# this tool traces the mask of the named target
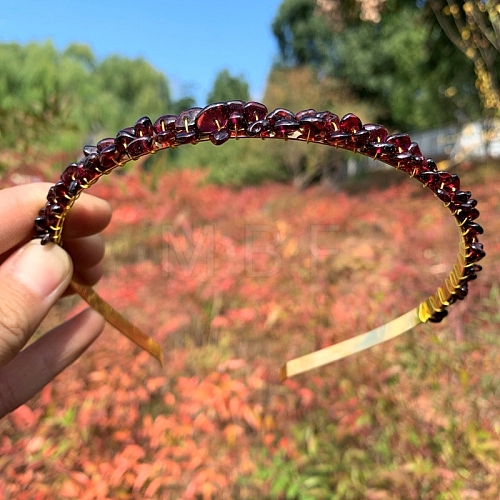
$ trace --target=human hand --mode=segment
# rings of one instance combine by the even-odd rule
[[[15,409],[33,396],[62,370],[78,358],[103,330],[104,319],[91,309],[87,309],[44,335],[26,349],[22,350],[51,308],[62,295],[70,293],[68,286],[72,277],[83,284],[94,285],[102,275],[101,261],[104,255],[104,242],[98,233],[106,227],[111,217],[111,210],[108,202],[84,193],[67,216],[64,234],[64,249],[52,243],[42,246],[39,240],[32,240],[34,219],[40,208],[44,205],[46,194],[51,185],[46,183],[35,183],[0,190],[0,418]]]

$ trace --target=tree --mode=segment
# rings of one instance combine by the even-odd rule
[[[107,129],[116,130],[130,125],[141,116],[148,115],[153,119],[167,112],[171,104],[168,82],[164,74],[158,71],[142,58],[132,60],[116,55],[104,59],[101,64],[96,67],[95,74],[95,79],[103,106],[98,112],[98,122],[105,124]]]
[[[284,0],[272,24],[272,29],[278,43],[282,63],[288,66],[299,66],[305,64],[311,65],[320,70],[332,57],[332,50],[334,46],[332,33],[324,19],[319,16],[315,15],[315,4],[313,0]]]
[[[133,124],[138,117],[149,114],[154,118],[167,112],[170,105],[170,93],[166,77],[142,59],[132,60],[117,56],[108,57],[98,64],[89,46],[72,44],[62,51],[58,51],[50,41],[42,44],[32,43],[25,45],[13,43],[0,45],[0,149],[15,149],[23,151],[23,158],[28,158],[28,151],[36,157],[37,151],[64,150],[68,151],[80,146],[84,140],[89,140],[89,134],[101,135],[114,133],[119,129]]]
[[[207,103],[218,102],[238,99],[243,101],[247,101],[250,99],[249,92],[249,86],[243,75],[236,77],[231,76],[228,70],[224,69],[218,73],[214,82],[212,90],[207,96]]]
[[[484,108],[494,110],[495,114],[500,115],[500,84],[499,80],[500,70],[500,12],[498,2],[491,0],[468,0],[460,3],[455,0],[429,0],[428,4],[443,30],[455,46],[473,62],[476,75],[476,85],[481,96]]]
[[[65,49],[63,53],[63,57],[73,58],[74,60],[78,62],[84,67],[86,71],[90,72],[95,70],[97,63],[94,55],[90,47],[84,44],[72,43]]]
[[[406,0],[366,0],[362,2],[333,0],[284,0],[272,26],[280,47],[281,64],[289,67],[299,64],[307,64],[315,69],[320,80],[327,75],[337,78],[359,99],[370,104],[375,113],[375,120],[384,122],[392,128],[407,129],[436,126],[455,120],[459,117],[477,118],[478,99],[474,86],[473,67],[462,54],[456,53],[438,25],[427,18],[426,13],[415,4]]]
[[[0,44],[0,65],[3,69],[0,73],[0,138],[2,147],[13,147],[25,151],[29,148],[48,148],[57,140],[61,146],[64,146],[67,135],[73,133],[85,123],[85,117],[76,115],[82,112],[80,97],[84,92],[87,75],[80,63],[57,52],[52,43],[48,42],[42,44],[31,43],[24,46],[16,44]]]
[[[461,119],[478,117],[479,104],[474,84],[473,66],[462,55],[456,52],[434,23],[425,22],[424,12],[411,4],[400,6],[395,2],[388,2],[393,8],[383,13],[380,23],[358,21],[351,25],[338,35],[340,42],[339,52],[343,62],[341,73],[353,90],[361,99],[372,101],[378,110],[378,119],[393,127],[402,129],[425,128],[436,126]]]

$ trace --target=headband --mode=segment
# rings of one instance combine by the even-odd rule
[[[461,189],[459,177],[455,174],[438,170],[434,161],[423,156],[418,145],[406,134],[389,135],[386,128],[377,124],[363,124],[357,116],[350,113],[340,118],[332,112],[309,109],[294,113],[281,107],[269,112],[265,105],[257,102],[244,103],[236,100],[211,104],[203,108],[196,107],[185,110],[177,115],[169,114],[160,117],[154,123],[147,117],[140,118],[133,126],[119,131],[115,138],[104,138],[94,146],[84,146],[84,156],[79,162],[68,165],[55,185],[50,188],[46,204],[35,220],[35,236],[44,244],[51,242],[62,246],[63,227],[66,216],[82,191],[90,187],[103,175],[128,162],[163,149],[210,140],[217,147],[230,139],[251,138],[294,140],[331,146],[355,152],[373,158],[404,172],[432,191],[450,211],[456,222],[459,235],[459,250],[456,262],[445,281],[434,294],[408,312],[382,326],[352,338],[287,362],[280,370],[281,380],[325,365],[393,338],[424,322],[440,322],[447,314],[449,306],[467,296],[469,282],[475,279],[482,268],[478,263],[486,254],[477,238],[484,231],[475,221],[480,214],[470,192]],[[111,324],[163,364],[163,356],[160,346],[111,307],[90,287],[72,281],[71,286],[78,293]]]

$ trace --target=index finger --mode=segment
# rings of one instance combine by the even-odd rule
[[[2,216],[0,223],[0,255],[20,244],[29,240],[34,235],[34,221],[39,211],[46,202],[46,196],[51,185],[50,183],[41,182],[11,187],[0,191],[0,212]],[[87,236],[100,232],[107,226],[111,218],[111,207],[107,202],[91,195],[83,193],[78,201],[68,214],[64,231],[65,236],[69,238],[75,238]]]

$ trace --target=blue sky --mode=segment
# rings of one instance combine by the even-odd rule
[[[0,42],[25,42],[52,40],[57,48],[62,49],[72,42],[88,44],[99,59],[112,54],[120,54],[131,58],[143,57],[167,76],[174,99],[186,94],[194,96],[198,105],[206,104],[206,97],[218,72],[226,68],[234,75],[243,75],[249,84],[252,97],[258,99],[262,97],[268,72],[277,53],[277,45],[271,30],[271,24],[283,0],[223,1],[212,0],[180,1],[157,0],[153,2],[122,0],[88,0],[84,2],[73,2],[69,0],[53,0],[45,2],[38,0],[19,0],[15,2],[0,0]]]

